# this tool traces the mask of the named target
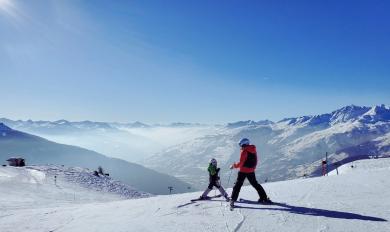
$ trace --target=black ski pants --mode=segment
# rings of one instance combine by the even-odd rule
[[[256,177],[254,172],[250,173],[248,173],[238,172],[238,174],[237,179],[233,188],[233,193],[232,191],[231,199],[236,202],[239,195],[240,190],[246,178],[247,178],[250,184],[255,188],[258,193],[260,199],[267,199],[267,195],[262,186],[257,182]]]
[[[214,186],[219,189],[221,186],[219,181],[219,177],[216,175],[212,176],[209,177],[209,182],[208,189],[213,189],[213,185]]]

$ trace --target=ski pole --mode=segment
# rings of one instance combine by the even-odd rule
[[[228,180],[227,186],[227,188],[230,182],[230,180],[232,173],[233,169],[231,169]]]

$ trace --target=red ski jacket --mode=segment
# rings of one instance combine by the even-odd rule
[[[247,173],[251,173],[255,171],[257,164],[257,153],[255,145],[246,145],[248,146],[244,146],[241,150],[240,156],[240,160],[238,163],[234,163],[233,166],[235,168],[239,168],[240,170],[240,172]]]

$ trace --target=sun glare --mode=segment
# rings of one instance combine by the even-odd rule
[[[12,3],[11,0],[0,0],[0,9],[4,10],[5,9],[9,7]]]
[[[4,13],[11,16],[15,16],[16,12],[15,11],[15,7],[14,0],[0,0],[0,13]]]

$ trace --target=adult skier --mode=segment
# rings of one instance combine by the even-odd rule
[[[239,195],[240,190],[246,178],[247,178],[249,182],[256,190],[258,192],[259,198],[258,203],[271,203],[270,199],[268,198],[266,193],[261,185],[257,182],[255,174],[255,170],[258,162],[257,153],[255,145],[251,145],[249,138],[243,138],[239,141],[239,145],[241,148],[240,157],[240,161],[231,165],[230,169],[238,168],[239,170],[236,182],[235,182],[232,193],[230,203],[230,205],[233,209],[234,203],[237,199]]]
[[[218,189],[223,197],[225,197],[226,200],[229,201],[229,199],[228,195],[224,189],[221,185],[219,179],[220,179],[218,174],[220,170],[221,169],[217,167],[217,160],[213,158],[212,158],[209,163],[208,169],[209,175],[209,184],[207,188],[204,192],[200,197],[199,199],[202,200],[209,198],[207,197],[208,193],[212,190],[214,186]]]

